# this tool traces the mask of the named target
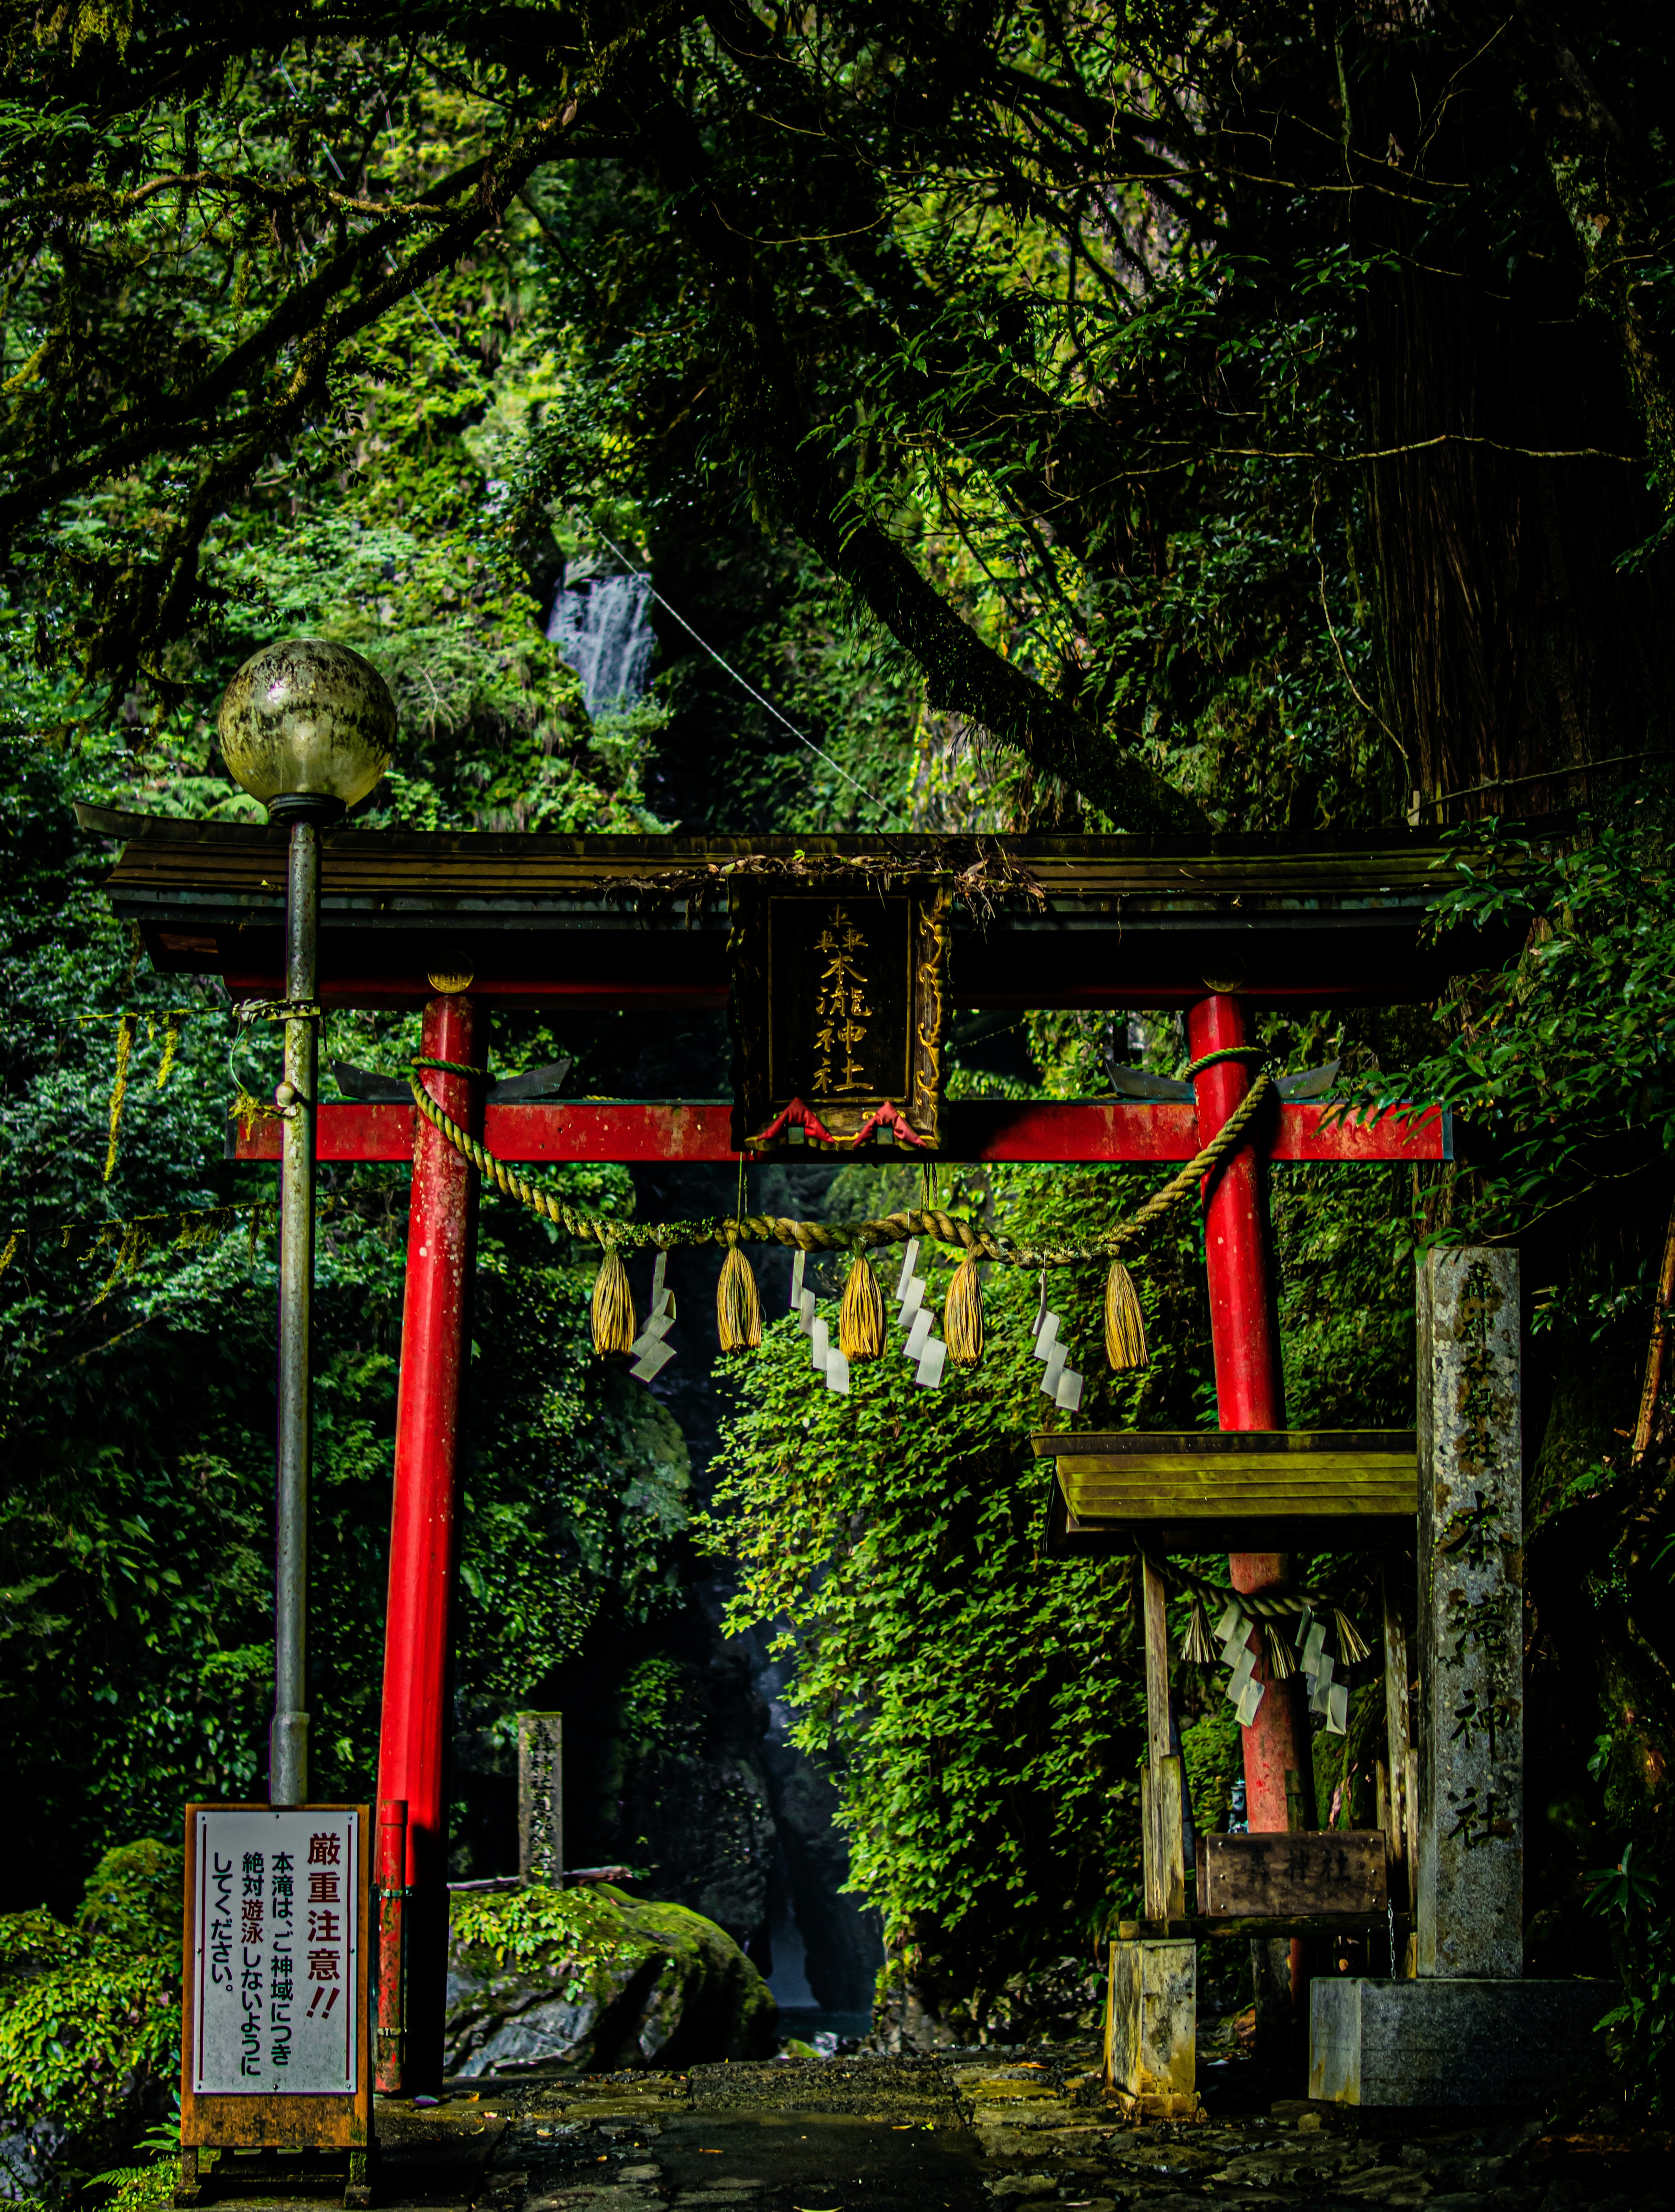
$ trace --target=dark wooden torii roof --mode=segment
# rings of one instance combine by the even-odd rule
[[[1427,910],[1454,876],[1452,854],[1425,834],[1387,830],[1373,837],[1209,836],[1191,840],[1124,836],[593,836],[363,830],[344,826],[326,835],[322,871],[321,996],[333,1003],[399,1006],[429,996],[428,972],[463,956],[482,997],[502,1003],[631,1006],[647,1010],[726,1001],[728,876],[853,872],[858,888],[909,873],[953,876],[971,887],[954,915],[951,997],[959,1006],[1006,1008],[1154,1006],[1197,999],[1211,983],[1238,988],[1252,1001],[1413,1001],[1434,997],[1448,975],[1500,955],[1482,936],[1423,942]],[[220,973],[237,995],[277,991],[281,975],[286,830],[76,806],[82,828],[125,841],[107,887],[117,915],[138,924],[155,965],[164,973]]]

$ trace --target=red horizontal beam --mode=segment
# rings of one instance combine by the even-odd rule
[[[941,1159],[1018,1163],[1185,1162],[1199,1149],[1195,1111],[1190,1105],[1109,1101],[959,1101],[944,1105],[947,1139]],[[491,1152],[508,1162],[732,1163],[730,1103],[588,1101],[487,1106],[484,1139]],[[1371,1122],[1330,1118],[1342,1110],[1319,1103],[1282,1104],[1270,1158],[1282,1161],[1360,1162],[1440,1160],[1453,1157],[1447,1116],[1428,1107],[1409,1121],[1392,1111]],[[323,1162],[410,1160],[417,1109],[405,1103],[327,1103],[320,1108],[318,1154]],[[279,1158],[278,1123],[265,1118],[249,1134],[235,1132],[235,1158],[254,1162]],[[890,1150],[887,1158],[919,1157]]]

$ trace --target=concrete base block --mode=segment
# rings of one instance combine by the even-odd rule
[[[1436,1979],[1392,1980],[1322,1977],[1310,1985],[1309,2098],[1367,2106],[1493,2106],[1539,2099],[1574,2075],[1596,2071],[1605,2055],[1593,2025],[1619,1996],[1616,1984],[1599,1981]]]
[[[1111,1946],[1105,2053],[1105,2083],[1137,2118],[1190,2118],[1196,2115],[1196,1942],[1191,1940],[1117,1941]]]

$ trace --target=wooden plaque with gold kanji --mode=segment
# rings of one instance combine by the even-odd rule
[[[764,1150],[797,1142],[845,1149],[881,1139],[911,1151],[938,1146],[947,1002],[948,895],[935,883],[878,884],[860,876],[811,885],[770,880],[734,884],[732,891],[732,1015],[735,1048],[734,1142],[737,1150]]]

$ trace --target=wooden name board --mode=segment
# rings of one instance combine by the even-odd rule
[[[1057,1480],[1046,1541],[1049,1553],[1132,1550],[1137,1543],[1155,1553],[1376,1547],[1413,1539],[1418,1498],[1416,1440],[1413,1432],[1193,1431],[1040,1434],[1032,1440],[1036,1455],[1055,1459]]]
[[[1199,1911],[1206,1916],[1280,1916],[1384,1912],[1387,1903],[1386,1837],[1381,1831],[1297,1831],[1289,1832],[1201,1836],[1197,1838]]]
[[[737,883],[732,887],[732,1018],[735,1044],[734,1148],[762,1150],[793,1143],[842,1149],[880,1138],[910,1149],[939,1144],[943,1044],[947,1017],[948,899],[935,884],[858,878],[811,885],[777,880]]]
[[[368,2057],[368,1808],[338,1804],[290,1808],[194,1804],[186,1808],[181,2106],[182,2146],[362,2148],[368,2142],[371,2086]]]

